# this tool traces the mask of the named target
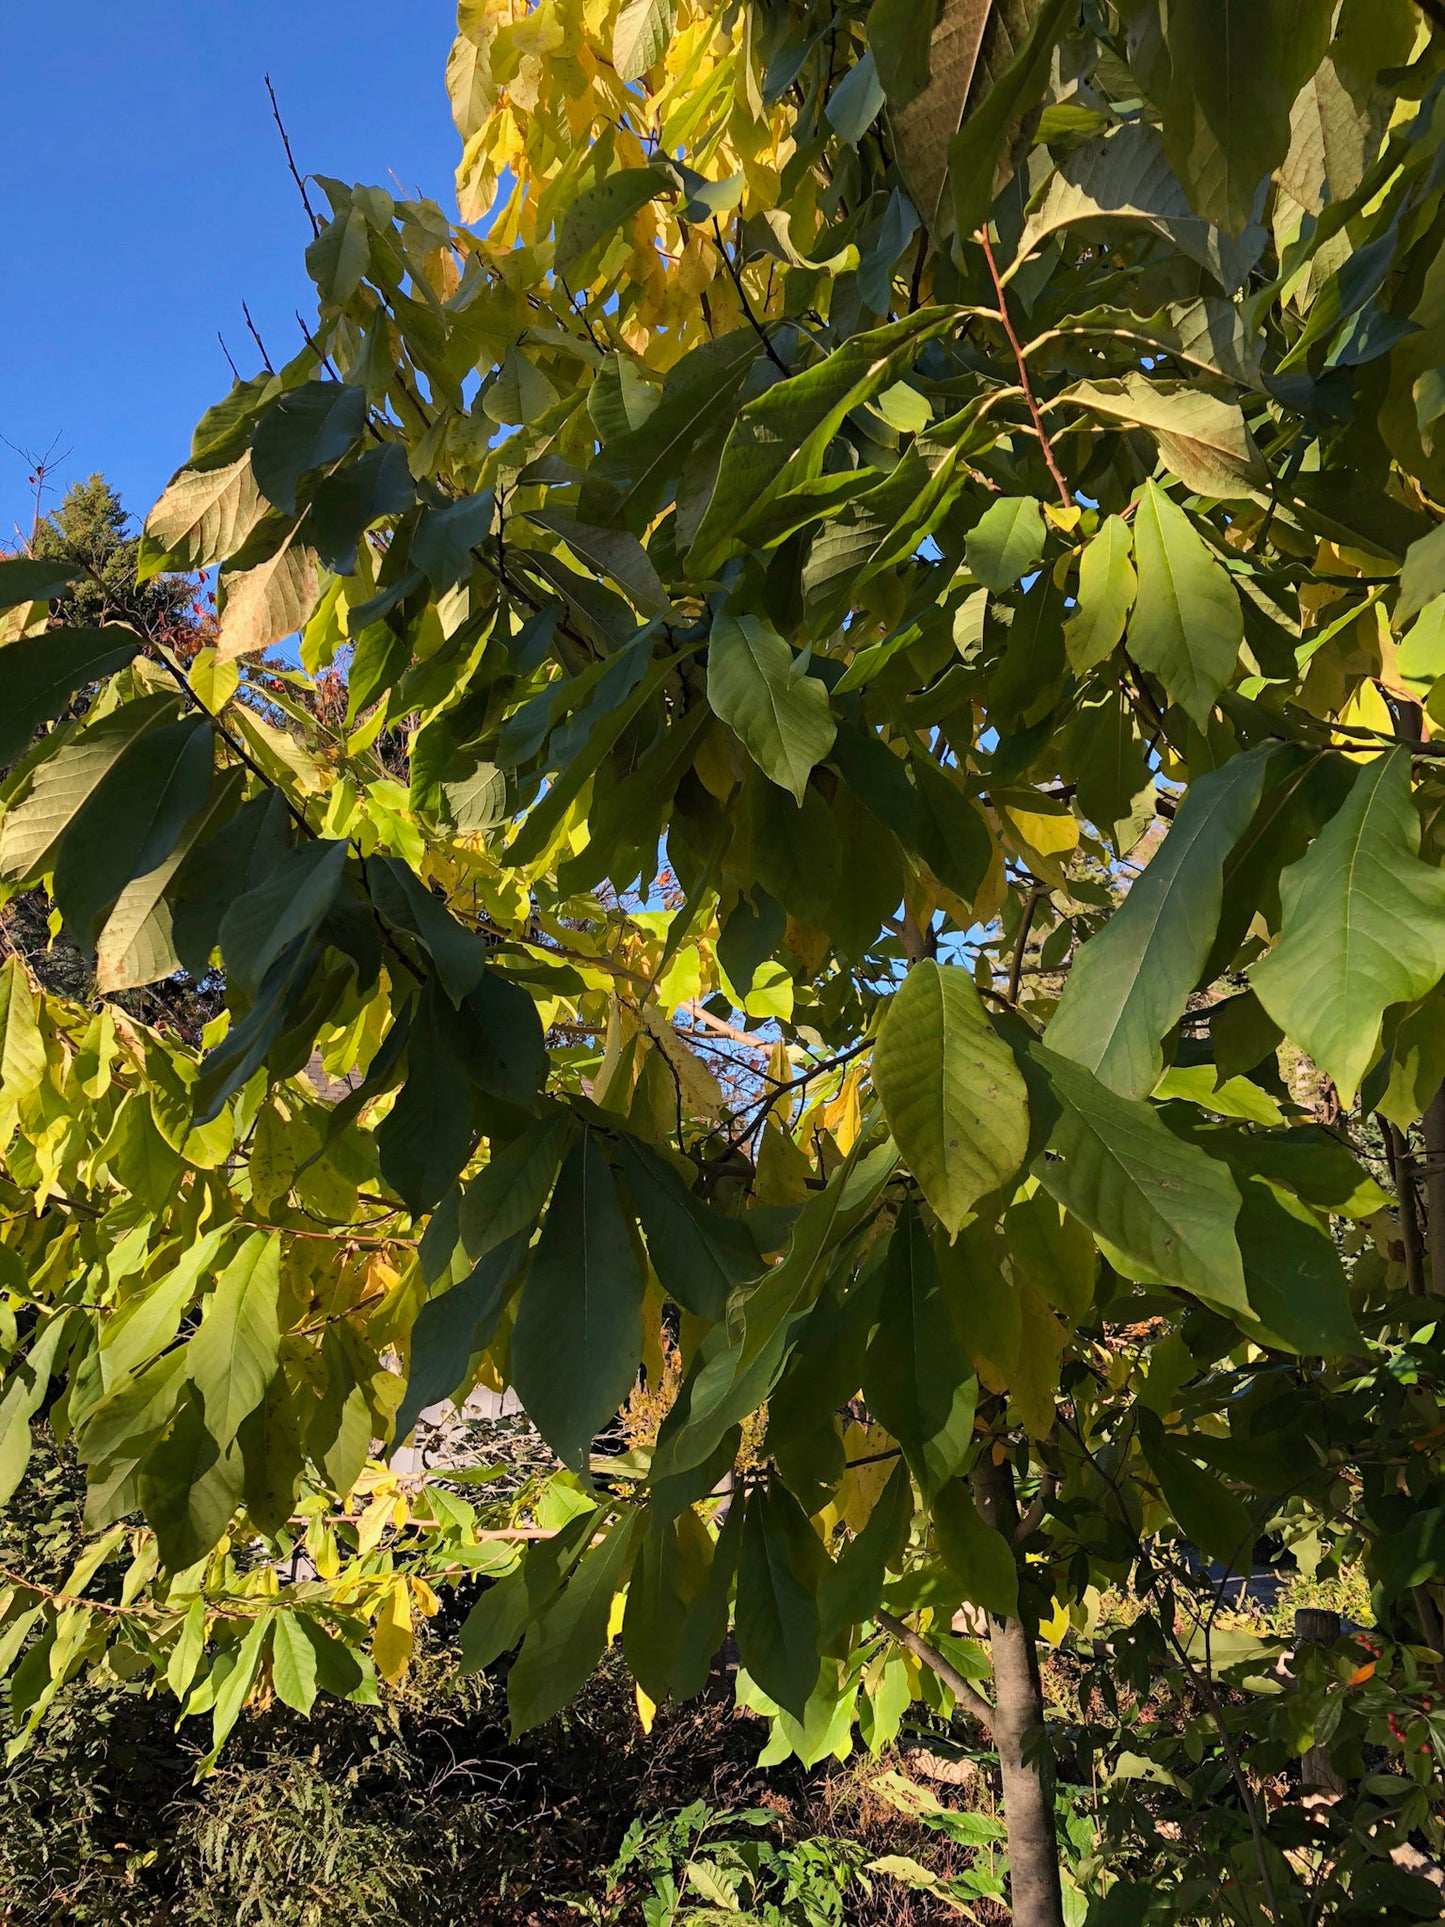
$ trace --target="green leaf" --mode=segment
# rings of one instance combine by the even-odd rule
[[[801,807],[811,770],[828,754],[836,734],[826,687],[814,677],[797,673],[800,660],[764,619],[748,615],[738,618],[726,616],[714,620],[708,652],[708,700],[714,712],[736,732],[759,767],[778,786],[791,792]]]
[[[1190,492],[1210,497],[1256,499],[1269,480],[1238,405],[1186,382],[1154,380],[1132,371],[1121,380],[1076,383],[1057,398],[1077,405],[1090,416],[1116,419],[1146,428],[1156,439],[1162,461]]]
[[[1033,496],[1007,496],[989,505],[968,535],[965,550],[965,566],[977,580],[996,593],[1005,592],[1039,564],[1044,550],[1046,530],[1040,504]]]
[[[953,191],[955,226],[959,237],[970,235],[983,223],[993,202],[997,176],[1012,126],[1039,103],[1047,86],[1053,49],[1071,16],[1071,0],[1045,0],[1026,9],[1023,17],[1033,16],[1014,56],[976,107],[972,103],[960,129],[948,146],[948,172]]]
[[[1109,516],[1084,548],[1080,561],[1076,612],[1065,622],[1064,635],[1069,664],[1079,679],[1112,654],[1124,634],[1125,622],[1135,597],[1137,578],[1130,559],[1131,539],[1128,526],[1119,515]]]
[[[584,189],[564,212],[558,227],[553,266],[559,275],[570,275],[590,251],[648,203],[673,190],[673,181],[661,168],[624,169],[603,178]]]
[[[1098,221],[1110,227],[1142,225],[1206,268],[1227,291],[1240,288],[1267,239],[1261,226],[1249,226],[1236,242],[1226,238],[1193,208],[1165,158],[1157,131],[1144,120],[1131,120],[1102,140],[1090,140],[1066,157],[1022,231],[1017,251],[1021,259],[1061,228]]]
[[[748,1494],[739,1556],[735,1624],[740,1657],[752,1678],[778,1704],[800,1718],[817,1681],[820,1664],[819,1590],[829,1564],[821,1542],[794,1497],[781,1485],[775,1482]]]
[[[898,1148],[951,1237],[957,1233],[977,1200],[1015,1176],[1028,1143],[1028,1095],[1008,1047],[989,1023],[967,971],[927,959],[914,966],[889,1004],[873,1057],[872,1076]]]
[[[464,1248],[474,1261],[481,1259],[497,1245],[532,1226],[541,1213],[575,1129],[568,1112],[556,1108],[500,1149],[494,1145],[491,1160],[468,1185],[459,1210],[459,1231]]]
[[[1362,766],[1345,801],[1302,858],[1280,875],[1282,922],[1280,941],[1249,973],[1255,993],[1272,1018],[1336,1082],[1343,1105],[1352,1105],[1363,1076],[1379,1053],[1382,1014],[1389,1005],[1421,999],[1445,974],[1445,872],[1419,859],[1420,825],[1411,793],[1409,751],[1401,747]]]
[[[272,1683],[278,1699],[304,1716],[309,1716],[317,1693],[317,1650],[294,1614],[285,1612],[272,1613]]]
[[[1286,1192],[1256,1177],[1241,1177],[1242,1204],[1239,1227],[1250,1306],[1269,1343],[1304,1355],[1347,1356],[1362,1351],[1364,1343],[1350,1309],[1347,1281],[1333,1235],[1313,1211]]]
[[[957,782],[927,756],[917,754],[911,761],[918,805],[912,826],[898,823],[900,835],[917,851],[939,882],[966,904],[971,904],[986,879],[994,857],[994,843],[986,819]]]
[[[373,859],[368,871],[369,891],[379,913],[393,928],[419,939],[433,960],[439,978],[453,1004],[460,1004],[478,986],[487,965],[488,947],[485,937],[461,923],[415,874],[410,865],[390,856]]]
[[[427,1301],[420,1309],[410,1335],[406,1390],[395,1420],[393,1439],[399,1443],[409,1435],[421,1411],[462,1391],[471,1361],[491,1343],[498,1327],[508,1290],[526,1261],[527,1235],[525,1229],[493,1247],[464,1279]]]
[[[476,1066],[467,1061],[471,1036],[434,981],[429,982],[407,1039],[407,1075],[405,1085],[376,1132],[381,1173],[415,1217],[433,1209],[452,1186],[472,1152],[478,1135],[473,1087]]]
[[[647,1240],[648,1253],[662,1289],[679,1305],[712,1323],[720,1319],[733,1288],[761,1273],[763,1264],[747,1231],[738,1220],[721,1217],[690,1192],[668,1160],[635,1138],[623,1137],[618,1144],[622,1172]]]
[[[662,503],[670,486],[675,486],[690,455],[726,417],[729,405],[761,350],[751,329],[735,329],[688,352],[668,371],[659,403],[643,426],[606,443],[589,474],[612,484],[617,493],[617,520],[628,527],[641,528]]]
[[[902,1210],[890,1240],[878,1313],[879,1322],[863,1364],[863,1391],[870,1412],[900,1444],[926,1504],[960,1468],[970,1445],[978,1387],[950,1297],[944,1286],[929,1239],[916,1208],[909,1204]]]
[[[982,1519],[967,1481],[954,1478],[935,1495],[930,1508],[939,1554],[963,1587],[966,1599],[998,1618],[1012,1618],[1018,1615],[1018,1569],[1013,1551],[1001,1533]]]
[[[927,88],[930,80],[930,41],[938,11],[935,0],[872,0],[867,17],[867,33],[879,80],[891,109],[904,108]]]
[[[32,1443],[30,1421],[45,1401],[53,1372],[57,1369],[62,1344],[70,1329],[70,1322],[63,1310],[52,1311],[24,1356],[7,1359],[3,1386],[0,1390],[0,1504],[7,1504],[20,1484],[29,1461]]]
[[[762,1274],[740,1307],[736,1325],[718,1325],[705,1335],[678,1399],[664,1421],[653,1458],[653,1479],[683,1473],[705,1464],[722,1445],[729,1431],[765,1400],[776,1384],[825,1279],[828,1257],[871,1211],[897,1163],[897,1150],[888,1142],[862,1157],[860,1140],[821,1193],[811,1197],[796,1218],[783,1260]]]
[[[906,1465],[900,1460],[874,1504],[862,1531],[845,1543],[832,1567],[825,1572],[819,1598],[823,1640],[830,1641],[837,1633],[867,1621],[878,1609],[889,1569],[899,1567],[906,1548],[914,1513],[914,1489]]]
[[[279,1233],[252,1232],[220,1275],[206,1304],[200,1326],[186,1346],[186,1374],[202,1400],[207,1431],[223,1448],[233,1441],[242,1420],[258,1407],[275,1373],[279,1354],[278,1310],[281,1246]]]
[[[745,405],[728,434],[714,491],[687,558],[694,577],[710,576],[726,557],[744,547],[748,523],[763,516],[780,496],[822,474],[825,453],[850,412],[894,385],[907,371],[925,341],[955,326],[952,312],[932,306],[847,341],[808,371],[779,382]]]
[[[92,950],[105,913],[132,881],[154,870],[172,854],[188,821],[205,808],[211,788],[214,740],[209,722],[192,718],[143,733],[119,758],[69,824],[60,843],[54,869],[54,896],[70,931],[81,945]]]
[[[875,67],[871,46],[850,66],[842,79],[829,93],[824,116],[844,142],[856,148],[882,109],[885,97]]]
[[[185,825],[172,851],[159,866],[133,879],[122,891],[102,928],[97,944],[96,989],[102,994],[136,988],[170,977],[183,967],[173,936],[173,907],[166,897],[188,855],[233,815],[244,784],[244,771],[232,768],[220,776],[205,807]]]
[[[220,922],[220,945],[229,985],[246,1001],[255,999],[269,970],[297,940],[310,937],[335,904],[341,887],[349,847],[344,841],[316,838],[284,853],[256,887],[235,898]]]
[[[631,1387],[640,1357],[643,1283],[612,1175],[596,1132],[587,1127],[565,1160],[520,1299],[510,1350],[511,1375],[530,1417],[565,1464],[584,1466],[593,1438],[615,1414]]]
[[[355,573],[357,548],[361,535],[383,517],[402,514],[416,502],[416,487],[409,470],[405,446],[398,442],[386,442],[333,472],[317,487],[310,510],[307,532],[323,563],[338,575]]]
[[[1141,667],[1157,675],[1167,691],[1202,731],[1206,728],[1211,710],[1233,674],[1243,633],[1243,619],[1234,585],[1183,512],[1152,480],[1144,485],[1135,518],[1135,561],[1138,577],[1137,599],[1128,627],[1128,650]]]
[[[361,436],[368,411],[365,390],[328,380],[311,380],[281,395],[259,420],[252,439],[251,464],[256,487],[268,501],[288,515],[295,512],[297,488],[302,476],[319,467],[330,467],[342,460]]]
[[[40,1086],[46,1071],[45,1043],[38,1021],[38,1001],[22,958],[13,952],[0,967],[0,1088],[13,1100],[28,1096]]]
[[[495,519],[496,501],[494,490],[487,489],[424,511],[412,536],[409,553],[412,564],[424,573],[438,596],[446,593],[474,572],[477,563],[472,551],[487,539]]]
[[[1043,1115],[1051,1097],[1058,1107],[1043,1156],[1033,1168],[1041,1184],[1057,1201],[1092,1230],[1125,1275],[1182,1288],[1209,1303],[1249,1312],[1236,1227],[1241,1197],[1227,1167],[1169,1131],[1148,1104],[1119,1097],[1085,1070],[1034,1042],[1028,1048],[1031,1101]]]
[[[38,601],[48,601],[63,595],[71,583],[84,574],[84,564],[66,558],[10,556],[0,558],[0,613]]]
[[[656,568],[640,541],[630,531],[593,525],[555,510],[530,510],[527,519],[561,537],[575,557],[620,586],[645,616],[672,614],[672,605]]]
[[[1059,1003],[1045,1034],[1050,1049],[1083,1065],[1122,1097],[1144,1097],[1154,1086],[1164,1065],[1160,1041],[1179,1020],[1209,956],[1220,914],[1225,860],[1251,822],[1261,796],[1270,752],[1267,748],[1236,757],[1194,781],[1184,797],[1169,833],[1101,931],[1082,947],[1072,965]]]
[[[542,1723],[567,1706],[590,1677],[607,1644],[607,1630],[614,1595],[624,1586],[639,1514],[633,1511],[616,1521],[600,1544],[591,1547],[582,1557],[571,1577],[529,1630],[506,1681],[513,1739]]]
[[[78,690],[125,667],[140,646],[140,638],[125,628],[110,626],[99,630],[62,629],[12,642],[0,650],[0,766],[12,762],[24,751],[38,725],[57,716]]]
[[[1404,1131],[1420,1119],[1445,1080],[1445,992],[1437,989],[1401,1016],[1390,1043],[1390,1081],[1378,1105],[1379,1112]]]
[[[1401,629],[1445,591],[1445,524],[1435,526],[1425,535],[1412,542],[1406,552],[1400,578],[1400,590],[1393,616],[1394,627]]]
[[[125,750],[146,729],[177,715],[177,701],[164,695],[126,703],[78,731],[35,768],[19,801],[8,806],[0,823],[0,875],[25,884],[53,868],[59,840],[72,819]]]
[[[676,0],[627,0],[618,12],[613,30],[612,63],[619,80],[626,85],[638,80],[663,57],[672,34],[676,15]]]
[[[1141,1406],[1137,1411],[1140,1443],[1166,1502],[1183,1535],[1208,1556],[1221,1562],[1231,1571],[1248,1572],[1255,1531],[1243,1501],[1227,1489],[1216,1476],[1199,1465],[1166,1434],[1156,1414]]]
[[[1228,233],[1238,234],[1251,219],[1261,183],[1285,158],[1290,142],[1290,117],[1294,99],[1322,61],[1329,43],[1334,9],[1332,0],[1297,0],[1285,10],[1261,9],[1246,0],[1171,0],[1162,32],[1172,75],[1162,104],[1164,149],[1196,210]]]

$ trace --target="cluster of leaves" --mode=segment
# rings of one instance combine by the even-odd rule
[[[1238,1572],[1262,1533],[1354,1535],[1393,1633],[1431,1640],[1445,1495],[1434,1357],[1417,1337],[1427,1250],[1410,1138],[1445,1072],[1445,906],[1438,727],[1445,676],[1440,257],[1445,107],[1440,46],[1407,0],[1318,0],[1223,34],[1204,0],[958,0],[716,10],[704,0],[464,2],[448,80],[461,137],[460,214],[330,180],[308,259],[321,304],[302,353],[218,403],[148,522],[140,575],[219,568],[219,631],[191,663],[125,625],[48,627],[78,568],[38,557],[1,564],[0,877],[49,890],[64,929],[98,961],[95,1009],[40,997],[14,959],[0,980],[9,1365],[0,1422],[7,1492],[43,1409],[88,1466],[90,1526],[135,1548],[120,1600],[87,1604],[85,1559],[51,1598],[16,1580],[0,1636],[27,1724],[82,1666],[155,1671],[223,1736],[249,1693],[369,1692],[405,1667],[413,1624],[457,1578],[497,1572],[463,1635],[472,1667],[522,1645],[508,1684],[519,1730],[566,1703],[618,1625],[645,1705],[697,1691],[729,1623],[781,1753],[885,1744],[915,1694],[1007,1726],[983,1647],[948,1630],[966,1606],[1000,1639],[1132,1584],[1178,1662],[1182,1540]],[[497,1528],[434,1483],[411,1492],[369,1459],[434,1399],[510,1384],[568,1472]],[[116,1012],[113,994],[176,974],[223,973],[227,1006],[196,1050]],[[1292,1878],[1205,1668],[1195,1667],[1269,1909]],[[682,1382],[651,1449],[596,1457],[592,1445],[667,1343]],[[300,631],[300,664],[262,712],[239,697],[241,659]],[[1318,1117],[1294,1101],[1277,1068],[1284,1039],[1328,1080]],[[346,715],[325,726],[304,691],[346,652]],[[1374,1115],[1384,1118],[1398,1221],[1363,1153]],[[734,1477],[742,1426],[766,1411],[760,1456]],[[1019,1813],[1031,1768],[999,1742]]]

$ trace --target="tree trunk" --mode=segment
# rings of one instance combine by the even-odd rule
[[[1445,1086],[1428,1105],[1423,1119],[1427,1236],[1430,1271],[1429,1283],[1432,1294],[1445,1296]]]
[[[1010,1874],[1013,1927],[1063,1927],[1062,1898],[1054,1808],[1054,1774],[1044,1726],[1044,1709],[1035,1628],[1018,1618],[988,1617],[994,1682],[993,1737],[1000,1763]],[[983,1516],[1012,1543],[1019,1523],[1012,1468],[1007,1459],[995,1466],[987,1451],[973,1474],[976,1497]]]

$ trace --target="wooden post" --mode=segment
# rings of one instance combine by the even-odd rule
[[[1331,1646],[1341,1637],[1341,1614],[1327,1609],[1299,1608],[1293,1617],[1296,1652],[1310,1645]],[[1345,1783],[1332,1764],[1327,1746],[1315,1745],[1306,1751],[1301,1760],[1301,1778],[1305,1790],[1337,1796],[1345,1792]]]

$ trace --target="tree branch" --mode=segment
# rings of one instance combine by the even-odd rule
[[[1024,352],[1010,318],[1006,296],[987,233],[983,228],[979,236],[990,275],[999,304],[999,316],[1016,362],[1022,389],[1048,468],[1058,490],[1062,504],[1067,509],[1074,506],[1071,492],[1056,459],[1034,392]]]
[[[931,1670],[950,1691],[959,1705],[991,1733],[994,1714],[994,1708],[946,1658],[900,1619],[880,1609],[874,1616],[880,1625],[899,1643]]]

